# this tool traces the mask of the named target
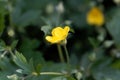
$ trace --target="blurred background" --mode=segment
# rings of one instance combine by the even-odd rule
[[[25,56],[28,61],[31,57],[35,63],[36,64],[40,63],[40,64],[45,66],[43,66],[43,71],[46,70],[50,71],[53,70],[60,71],[57,69],[64,67],[64,65],[60,64],[60,61],[56,44],[52,44],[52,45],[45,40],[45,36],[51,34],[51,30],[55,27],[61,26],[63,27],[67,25],[70,26],[71,29],[67,38],[67,47],[69,54],[70,58],[70,62],[73,66],[72,65],[72,69],[76,69],[82,73],[84,76],[85,74],[85,79],[81,78],[81,80],[119,80],[120,76],[120,36],[119,38],[120,30],[120,0],[0,0],[0,39],[5,42],[6,45],[11,46],[11,44],[15,41],[17,41],[17,44],[13,50],[17,50]],[[104,23],[100,26],[92,25],[88,24],[87,20],[87,16],[88,12],[94,7],[98,7],[101,11],[104,16]],[[32,79],[35,80],[51,80],[46,78]],[[48,65],[49,65],[51,70],[47,69]],[[59,65],[55,69],[54,70],[55,65]],[[1,71],[3,67],[0,67]],[[7,56],[9,59],[9,54]],[[60,80],[58,79],[53,79],[56,80]],[[90,65],[90,70],[89,68]],[[80,79],[75,79],[78,80]]]
[[[50,0],[35,0],[34,2],[30,0],[1,0],[0,5],[1,3],[1,8],[4,9],[4,14],[1,9],[1,12],[4,16],[5,14],[4,19],[4,30],[1,36],[1,40],[2,38],[6,43],[6,44],[10,45],[14,40],[18,40],[18,43],[17,48],[24,54],[28,54],[28,51],[32,52],[31,51],[31,47],[35,47],[33,51],[38,51],[43,53],[40,54],[44,55],[45,59],[48,60],[59,61],[57,57],[56,59],[57,53],[56,45],[49,46],[46,42],[45,40],[45,36],[50,33],[50,30],[55,27],[59,26],[63,26],[68,25],[74,30],[70,35],[68,38],[68,44],[67,44],[70,54],[73,53],[77,55],[80,55],[84,53],[93,49],[93,47],[88,39],[91,38],[95,39],[99,36],[100,32],[102,36],[100,37],[103,37],[109,40],[110,39],[111,41],[112,37],[111,36],[106,29],[105,25],[104,25],[101,27],[105,30],[103,32],[101,31],[95,30],[96,27],[87,24],[86,17],[87,12],[94,6],[98,6],[99,7],[103,10],[103,14],[106,15],[105,18],[105,22],[107,22],[108,18],[113,17],[108,15],[107,15],[111,9],[113,9],[118,7],[114,0],[75,0],[77,1],[71,0]],[[30,53],[34,55],[36,53]],[[48,53],[51,52],[53,53]],[[48,55],[51,54],[53,55]]]

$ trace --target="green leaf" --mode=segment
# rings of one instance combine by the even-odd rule
[[[34,39],[30,40],[29,38],[24,38],[24,39],[20,47],[20,50],[19,51],[23,53],[23,54],[28,60],[32,58],[34,62],[35,65],[40,64],[38,63],[43,64],[45,63],[43,62],[45,62],[41,52],[36,50],[39,46],[40,45],[40,41],[36,40],[38,39]],[[34,45],[34,46],[33,47],[33,45]]]
[[[93,76],[95,80],[119,80],[120,72],[120,70],[115,69],[110,66],[110,65],[112,62],[111,58],[107,58],[105,59],[104,59],[98,62],[97,61],[95,66],[94,64],[94,68],[93,66],[91,70]]]
[[[47,8],[46,7],[46,4],[47,6],[50,2],[51,3],[55,4],[58,0],[34,0],[34,4],[33,1],[27,0],[22,0],[24,1],[26,5],[25,6],[26,9],[38,9],[39,10]]]
[[[89,53],[87,53],[83,55],[81,59],[80,64],[81,68],[84,68],[86,70],[90,64],[91,62],[89,58],[89,54],[88,56]]]
[[[112,65],[113,68],[120,69],[120,60],[116,60]]]
[[[2,40],[0,40],[0,51],[4,51],[6,47],[6,45],[4,41]]]
[[[3,80],[9,80],[7,77],[7,76],[12,74],[10,73],[12,72],[2,71],[0,73],[0,79]]]
[[[23,13],[24,14],[18,15],[17,14],[18,12],[16,10],[13,14],[15,14],[15,18],[14,15],[12,16],[13,20],[13,21],[16,25],[21,27],[25,27],[29,25],[34,23],[34,21],[35,21],[39,18],[40,14],[40,11],[36,10],[29,10]],[[20,10],[19,10],[19,14],[20,14]]]
[[[39,75],[41,68],[42,70],[42,65],[40,64],[38,64],[35,69],[37,70],[35,70]]]
[[[119,80],[120,76],[120,71],[107,67],[108,68],[104,68],[101,70],[96,70],[96,73],[95,71],[93,75],[95,79],[96,80]]]
[[[5,27],[4,18],[4,14],[0,13],[0,35],[1,35]]]
[[[25,73],[31,73],[32,72],[35,70],[33,69],[33,63],[31,59],[29,63],[27,61],[26,58],[22,54],[16,51],[14,56],[13,56],[13,60],[17,65],[24,70]],[[30,63],[30,64],[29,63]]]
[[[0,13],[5,13],[7,11],[5,11],[7,3],[8,2],[4,0],[0,0]]]
[[[79,62],[77,56],[75,54],[71,54],[70,59],[70,64],[75,65],[73,66],[77,66]]]
[[[7,2],[3,0],[4,1],[0,1],[0,35],[1,35],[5,27],[5,19],[4,21],[5,18],[4,17],[6,13],[6,8]]]
[[[34,64],[32,57],[29,61],[28,65],[29,65],[28,69],[29,68],[31,72],[36,72],[34,65]],[[39,74],[40,71],[41,70],[37,71]]]
[[[86,8],[88,4],[89,6],[89,2],[91,1],[87,0],[66,0],[66,3],[69,8],[75,11],[84,11]]]
[[[50,29],[51,31],[52,27],[48,25],[44,25],[46,26],[42,26],[41,29],[44,33],[45,35],[50,34]]]
[[[93,47],[94,48],[98,47],[100,43],[99,41],[91,37],[88,38],[88,39],[90,43]]]
[[[20,80],[18,76],[15,74],[13,74],[6,77],[10,80]]]
[[[68,65],[64,63],[51,63],[49,62],[45,64],[44,65],[41,70],[42,71],[55,72],[59,72],[69,70],[68,67]],[[49,65],[49,69],[48,67]]]
[[[67,80],[67,79],[63,76],[59,76],[59,77],[52,78],[51,80]],[[73,79],[68,79],[68,80],[72,80]]]
[[[77,80],[72,77],[67,77],[66,76],[67,80]],[[78,78],[78,80],[79,80],[79,79]]]
[[[70,15],[69,20],[73,21],[71,22],[74,23],[76,28],[85,28],[86,26],[86,13],[85,15],[86,12],[85,11],[81,13],[71,13],[70,12],[69,17]]]
[[[4,71],[7,71],[14,72],[12,71],[16,69],[14,65],[12,63],[9,58],[8,59],[5,55],[3,58],[1,53],[0,58],[0,69]],[[9,69],[8,67],[9,65]]]
[[[21,67],[25,64],[26,65],[27,64],[27,60],[26,59],[22,54],[17,51],[16,50],[14,57],[13,55],[13,60],[17,65]],[[24,70],[24,67],[23,68]]]
[[[120,30],[120,21],[119,23],[120,19],[120,8],[118,8],[112,11],[112,15],[110,16],[112,16],[111,20],[108,21],[106,25],[109,32],[112,36],[116,45],[116,46],[120,47],[120,36],[119,38]]]
[[[18,40],[14,40],[11,45],[12,50],[15,49],[16,45],[17,47]]]

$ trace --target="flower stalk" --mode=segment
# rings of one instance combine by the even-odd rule
[[[57,72],[41,72],[40,75],[65,75],[63,73]]]
[[[60,44],[57,44],[58,51],[61,62],[64,63],[65,62],[64,57],[62,51]]]
[[[67,62],[68,66],[70,61],[69,59],[69,56],[68,51],[66,45],[67,44],[63,45],[65,52]]]

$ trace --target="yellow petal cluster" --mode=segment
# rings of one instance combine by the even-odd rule
[[[102,11],[97,7],[93,7],[87,14],[87,20],[88,24],[98,26],[102,26],[104,23],[104,15]]]
[[[70,30],[70,27],[68,26],[63,27],[65,28],[59,27],[57,27],[53,29],[51,33],[53,35],[51,36],[46,36],[46,40],[51,43],[54,44],[55,43],[59,43],[67,38],[69,30]]]

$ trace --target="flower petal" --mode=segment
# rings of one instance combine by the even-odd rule
[[[62,40],[58,38],[53,36],[46,36],[46,40],[51,43],[58,43]]]
[[[99,8],[95,7],[93,8],[88,12],[87,16],[87,20],[88,24],[93,25],[100,26],[104,24],[104,16],[102,12]]]
[[[69,26],[65,26],[65,28],[57,27],[52,30],[52,36],[46,36],[46,40],[49,42],[54,43],[59,43],[63,40],[65,40],[68,35],[69,30],[70,30]]]
[[[67,34],[70,30],[69,26],[65,26],[64,30]]]
[[[50,42],[54,40],[53,39],[52,36],[46,36],[46,38],[45,39]]]
[[[57,27],[53,29],[52,32],[52,36],[58,36],[58,38],[61,34],[63,30],[61,27]]]

